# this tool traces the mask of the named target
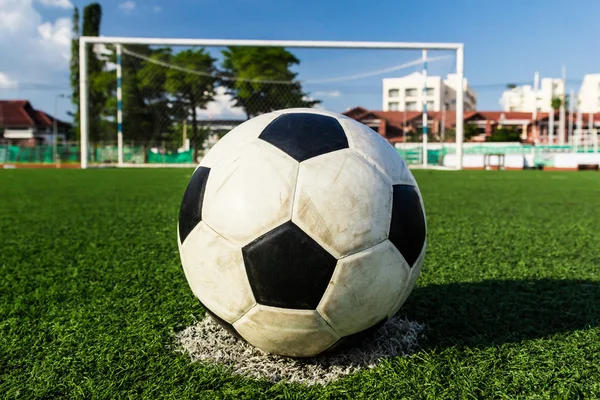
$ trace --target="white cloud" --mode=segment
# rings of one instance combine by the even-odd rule
[[[332,90],[334,91],[317,91],[315,92],[315,96],[322,97],[339,97],[341,96],[341,92],[337,90]]]
[[[70,50],[71,30],[71,20],[67,17],[59,18],[54,21],[43,21],[40,13],[35,10],[32,0],[0,0],[0,55],[0,70],[11,72],[30,72],[33,68],[41,72],[67,68]]]
[[[18,88],[18,82],[15,80],[11,79],[8,75],[1,72],[0,73],[0,89],[14,89]]]
[[[130,12],[134,10],[136,7],[136,6],[135,2],[128,0],[119,4],[118,7],[121,10],[126,12]]]
[[[46,6],[51,7],[57,7],[62,8],[69,9],[73,8],[73,4],[68,0],[38,0],[40,3]]]
[[[7,35],[17,34],[21,30],[26,29],[34,23],[35,19],[39,19],[39,15],[36,16],[34,11],[31,5],[31,1],[11,0],[0,0],[0,40]]]
[[[46,22],[38,26],[38,31],[43,41],[47,43],[49,42],[58,47],[65,49],[69,49],[70,47],[72,35],[72,24],[70,18],[59,18],[54,23]],[[67,52],[67,59],[69,58],[69,54]]]
[[[242,108],[234,107],[232,97],[225,93],[226,89],[220,86],[216,91],[215,100],[207,105],[207,109],[197,109],[197,115],[199,119],[228,119],[245,118],[246,114]]]
[[[35,7],[41,7],[42,0],[0,0],[0,70],[2,74],[0,85],[4,87],[9,86],[14,90],[10,90],[7,95],[32,101],[33,105],[47,111],[52,111],[55,92],[51,90],[35,90],[31,88],[54,87],[61,93],[69,90],[69,82],[68,77],[71,40],[71,22],[69,16],[70,12],[64,7],[64,16],[54,20],[44,20]],[[58,7],[66,2],[55,0],[45,0],[45,4],[52,4]]]

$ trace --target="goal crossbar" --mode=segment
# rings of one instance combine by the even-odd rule
[[[456,50],[456,72],[458,83],[456,94],[456,141],[457,169],[462,169],[462,156],[464,103],[464,43],[395,42],[347,41],[317,41],[295,40],[248,40],[214,39],[158,38],[112,37],[95,37],[83,36],[79,38],[80,88],[80,129],[81,151],[81,169],[88,169],[88,139],[89,127],[88,108],[89,100],[87,62],[87,44],[110,44],[119,45],[134,44],[172,46],[190,46],[213,47],[242,46],[302,48],[344,49],[431,50]]]

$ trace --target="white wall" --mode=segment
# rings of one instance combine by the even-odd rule
[[[446,78],[443,82],[447,89],[448,94],[445,100],[444,99],[445,103],[451,105],[446,109],[452,110],[456,110],[456,90],[458,78],[457,74],[448,74]],[[477,96],[474,90],[469,86],[466,78],[463,79],[464,103],[464,111],[472,111],[476,110],[477,100]]]
[[[569,169],[577,169],[579,165],[587,164],[596,165],[600,165],[600,153],[544,153],[545,162],[549,167]],[[520,169],[526,166],[530,167],[534,165],[533,154],[506,154],[504,164],[505,168],[515,168]],[[478,168],[483,169],[484,165],[484,158],[483,154],[463,154],[463,164],[464,168]],[[456,164],[456,154],[449,154],[444,156],[443,162],[443,166],[451,168],[455,168]],[[489,163],[493,166],[498,164],[497,158],[492,157]]]
[[[580,89],[578,99],[580,101],[579,106],[580,110],[584,113],[588,113],[592,112],[595,113],[600,112],[600,74],[589,74],[584,76]]]
[[[504,111],[534,112],[536,105],[539,111],[544,112],[548,112],[552,111],[551,104],[552,97],[557,97],[562,95],[564,88],[564,84],[562,79],[548,78],[541,79],[541,84],[538,90],[536,99],[534,88],[530,85],[526,85],[518,86],[512,89],[505,90],[501,96],[500,103]]]
[[[423,111],[423,93],[424,79],[422,73],[417,72],[400,78],[389,78],[383,79],[383,98],[382,111],[392,111],[392,107],[390,103],[397,103],[397,111],[405,111],[407,108],[407,103],[416,102],[416,109],[408,111]],[[426,100],[433,103],[428,107],[428,111],[441,111],[444,104],[447,104],[447,110],[454,110],[455,106],[456,92],[452,83],[456,81],[456,75],[448,75],[447,79],[443,81],[440,76],[428,76],[426,86],[434,90],[426,96]],[[468,85],[465,78],[464,85],[469,96],[465,96],[465,111],[476,109],[476,94]],[[415,96],[406,97],[406,89],[415,89]],[[398,97],[390,97],[389,92],[393,89],[398,90]]]

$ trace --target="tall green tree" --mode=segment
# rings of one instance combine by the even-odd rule
[[[97,52],[90,48],[87,52],[88,94],[88,116],[89,138],[93,141],[107,138],[111,136],[107,130],[108,124],[104,117],[103,112],[105,108],[107,97],[107,79],[103,72],[105,65],[105,61]],[[99,3],[92,3],[84,8],[83,13],[82,36],[99,36],[102,17],[102,9]]]
[[[155,142],[163,140],[171,128],[174,111],[165,86],[167,68],[157,65],[149,60],[168,62],[170,57],[170,51],[166,49],[153,49],[149,46],[143,45],[129,45],[123,47],[123,55],[121,63],[122,71],[123,129],[124,139],[139,142]],[[105,109],[108,115],[115,116],[117,112],[116,87],[116,76],[115,71],[105,71],[104,74],[106,78],[105,85],[108,91]],[[109,55],[111,63],[116,63],[116,51]]]
[[[173,104],[166,89],[167,73],[168,69],[151,61],[141,61],[133,57],[125,57],[123,62],[124,72],[124,78],[131,79],[135,84],[124,83],[124,109],[130,119],[125,127],[131,132],[138,130],[133,136],[137,138],[155,141],[166,139],[172,127],[173,123],[177,122],[176,116],[182,113],[177,108],[177,104]],[[169,62],[171,55],[170,49],[163,48],[155,49],[145,46],[128,46],[128,50],[132,50],[137,54],[141,54],[152,60],[163,62]]]
[[[235,101],[235,105],[244,109],[248,118],[279,109],[297,107],[312,107],[321,102],[314,100],[309,100],[307,93],[303,92],[301,85],[296,79],[297,74],[290,69],[301,62],[291,53],[283,48],[273,47],[229,47],[222,52],[224,56],[222,84]]]
[[[72,19],[72,32],[71,49],[70,72],[70,82],[72,90],[72,94],[71,98],[75,111],[72,115],[74,118],[74,128],[75,132],[74,137],[79,136],[80,129],[79,122],[80,115],[79,108],[79,46],[80,28],[79,23],[80,17],[78,8],[74,7]]]
[[[197,110],[203,108],[214,99],[217,82],[217,70],[215,66],[215,59],[203,49],[192,49],[183,51],[171,56],[170,63],[177,67],[168,69],[166,76],[165,87],[174,100],[175,111],[179,110],[179,118],[184,119],[191,117],[191,133],[189,137],[192,148],[196,149],[203,143],[205,136],[204,130],[198,128],[197,117]]]

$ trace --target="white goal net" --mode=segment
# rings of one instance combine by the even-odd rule
[[[371,127],[388,140],[408,163],[424,166],[443,165],[442,158],[447,155],[454,158],[451,168],[462,169],[463,117],[469,94],[464,92],[463,45],[454,43],[333,42],[118,38],[102,37],[81,37],[79,50],[80,80],[79,95],[80,109],[79,124],[82,168],[100,164],[133,165],[193,165],[224,134],[247,119],[274,110],[298,107],[312,107],[345,114]]]

